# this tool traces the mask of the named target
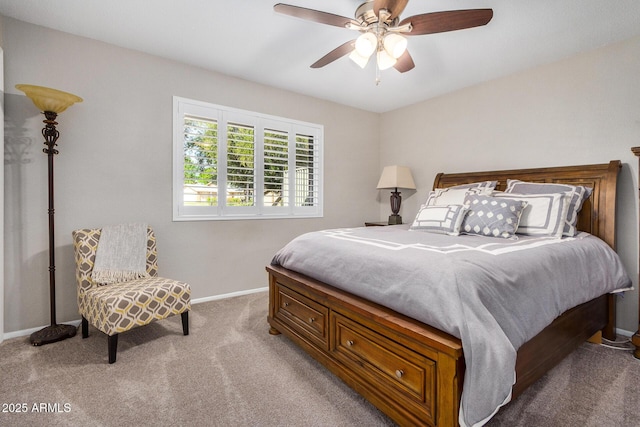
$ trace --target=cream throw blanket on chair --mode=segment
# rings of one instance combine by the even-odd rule
[[[147,224],[141,223],[134,223],[103,227],[101,232],[96,253],[94,268],[92,274],[92,280],[98,284],[109,284],[123,282],[140,278],[150,277],[146,271],[147,229]]]

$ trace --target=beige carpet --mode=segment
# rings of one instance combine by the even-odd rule
[[[0,412],[0,426],[120,426],[124,425],[241,426],[385,426],[394,425],[387,418],[284,337],[269,335],[267,323],[267,292],[195,305],[191,314],[191,336],[182,336],[179,316],[120,335],[117,362],[112,365],[107,364],[106,336],[91,328],[89,339],[82,340],[80,335],[65,341],[40,347],[30,347],[27,337],[7,340],[0,347],[0,411],[26,409],[26,413]],[[489,426],[640,426],[640,364],[626,352],[585,344],[564,362],[496,416]]]

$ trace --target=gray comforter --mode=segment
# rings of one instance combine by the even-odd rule
[[[600,239],[583,232],[574,238],[557,239],[523,236],[516,240],[474,236],[448,236],[409,230],[407,225],[398,226],[327,230],[305,234],[293,240],[276,254],[272,262],[385,306],[460,338],[463,344],[466,367],[459,422],[463,426],[478,426],[487,422],[511,397],[511,388],[515,381],[516,350],[524,343],[542,330],[564,311],[606,293],[630,288],[631,282],[616,253]]]

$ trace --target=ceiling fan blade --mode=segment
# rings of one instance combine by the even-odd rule
[[[394,66],[395,69],[402,73],[409,71],[415,67],[415,65],[411,56],[406,49],[405,52],[398,58],[396,63]]]
[[[379,10],[384,9],[388,10],[391,14],[390,19],[392,20],[399,16],[404,10],[407,5],[408,0],[374,0],[374,11],[376,16],[379,16]]]
[[[474,9],[470,10],[457,10],[428,13],[413,16],[403,19],[399,25],[411,23],[412,31],[402,34],[407,35],[419,35],[436,33],[452,31],[486,25],[492,19],[493,15],[492,9]]]
[[[347,42],[336,48],[327,54],[311,65],[311,68],[320,68],[352,52],[355,48],[355,39]]]
[[[312,9],[305,8],[286,4],[279,3],[274,6],[274,11],[283,14],[311,21],[324,24],[345,28],[349,23],[359,24],[357,22],[350,18],[345,17]]]

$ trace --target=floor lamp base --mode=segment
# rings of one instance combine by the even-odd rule
[[[70,338],[76,335],[77,329],[75,326],[62,324],[58,324],[54,325],[51,325],[31,334],[30,341],[32,345],[37,346],[48,344]]]

